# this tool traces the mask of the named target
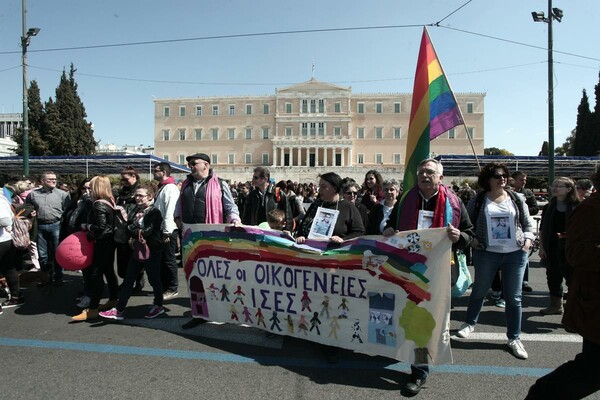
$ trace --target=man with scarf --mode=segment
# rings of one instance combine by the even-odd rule
[[[185,158],[191,171],[182,184],[178,206],[175,215],[175,221],[180,231],[183,224],[215,224],[230,223],[236,226],[241,224],[239,212],[227,183],[219,178],[210,167],[210,159],[208,155],[203,153],[198,153]],[[207,321],[200,318],[193,318],[182,326],[183,329],[190,329]]]
[[[460,199],[449,189],[442,184],[443,178],[443,165],[435,159],[425,159],[417,165],[417,185],[411,189],[401,201],[396,202],[384,231],[383,236],[390,236],[397,232],[418,229],[446,227],[448,236],[452,243],[453,252],[467,247],[474,236],[473,226],[469,218],[466,208]],[[411,365],[411,375],[409,381],[404,384],[405,391],[412,395],[418,394],[429,373],[429,367],[426,363],[425,364]],[[458,268],[456,264],[451,271],[451,284],[455,283],[458,277]]]
[[[162,285],[164,291],[163,300],[167,300],[174,297],[178,296],[178,272],[176,256],[177,249],[178,229],[174,219],[174,216],[179,198],[179,190],[173,177],[171,177],[171,168],[168,162],[161,162],[155,166],[153,172],[154,178],[158,183],[158,189],[154,203],[154,207],[160,211],[163,218],[162,231],[163,248],[160,269],[160,273]]]

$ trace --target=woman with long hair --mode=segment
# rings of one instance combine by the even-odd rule
[[[381,175],[377,170],[371,170],[366,173],[362,188],[362,192],[361,203],[366,207],[369,212],[378,204],[384,199],[383,186],[383,179]]]
[[[87,231],[94,241],[94,252],[92,265],[83,270],[84,279],[89,282],[91,293],[89,307],[71,319],[75,321],[84,321],[99,318],[98,313],[112,308],[116,305],[118,297],[118,283],[114,268],[115,246],[113,235],[115,200],[113,196],[110,180],[107,176],[99,175],[91,179],[90,183],[92,200],[93,200],[92,213],[89,223],[81,225],[82,230]],[[101,307],[100,303],[104,286],[104,276],[108,284],[109,294],[109,301]]]
[[[475,277],[468,305],[466,320],[457,333],[457,337],[466,338],[474,330],[486,295],[497,271],[501,271],[503,291],[506,303],[505,314],[506,312],[508,346],[516,358],[525,359],[529,357],[520,340],[522,313],[522,284],[529,251],[533,238],[532,228],[527,205],[516,194],[507,190],[506,186],[510,175],[507,166],[501,163],[490,163],[481,170],[478,182],[483,191],[471,199],[467,207],[470,219],[475,227],[475,238],[471,243],[475,268]],[[507,228],[501,232],[493,228],[507,219],[509,222]]]
[[[542,262],[546,267],[546,275],[550,296],[550,303],[548,307],[540,310],[543,315],[563,314],[563,279],[569,286],[570,278],[570,268],[567,263],[565,250],[566,238],[566,222],[572,211],[579,203],[575,183],[572,179],[565,177],[557,177],[551,187],[552,199],[543,208],[540,226],[540,243],[539,254]]]

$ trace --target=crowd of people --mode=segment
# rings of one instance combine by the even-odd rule
[[[33,179],[15,179],[4,185],[0,201],[0,274],[6,281],[4,308],[17,307],[25,303],[19,284],[19,273],[27,269],[22,261],[27,258],[30,271],[38,271],[46,277],[39,285],[63,285],[63,268],[55,259],[57,245],[74,232],[84,232],[93,243],[94,254],[91,266],[82,271],[82,296],[75,301],[80,311],[71,317],[75,322],[101,318],[121,320],[125,318],[127,302],[132,295],[143,290],[147,278],[154,296],[145,318],[155,318],[165,312],[164,302],[179,295],[177,254],[179,250],[182,223],[250,225],[283,231],[299,244],[316,237],[336,244],[364,235],[391,236],[400,231],[444,227],[451,242],[455,260],[459,252],[464,252],[476,271],[465,320],[456,335],[466,339],[474,331],[485,300],[491,297],[505,307],[507,346],[516,358],[525,359],[529,356],[520,339],[522,314],[522,292],[531,290],[528,281],[528,254],[535,237],[533,216],[539,212],[533,192],[525,187],[527,175],[520,171],[511,174],[503,163],[491,163],[482,168],[478,177],[479,193],[466,184],[461,188],[444,184],[443,164],[432,158],[418,164],[416,186],[404,194],[401,182],[394,177],[384,177],[376,170],[367,171],[362,183],[330,172],[319,175],[317,184],[272,179],[268,167],[255,167],[249,181],[228,182],[218,177],[207,154],[197,153],[186,158],[191,173],[179,183],[172,177],[169,163],[158,163],[153,170],[154,182],[143,183],[135,169],[129,166],[120,172],[120,185],[113,187],[108,176],[101,175],[82,180],[73,191],[58,184],[56,174],[50,171],[42,173],[39,183]],[[571,232],[590,227],[585,218],[597,218],[600,208],[594,186],[600,184],[600,170],[591,180],[583,179],[576,182],[567,177],[559,177],[551,184],[552,198],[543,208],[539,230],[541,259],[546,268],[550,304],[540,312],[545,315],[564,313],[569,327],[584,336],[584,351],[559,375],[564,379],[586,368],[597,371],[591,364],[599,350],[597,322],[600,309],[598,286],[590,287],[590,281],[598,283],[598,268],[591,265],[600,251],[595,230],[575,244]],[[418,394],[429,374],[428,364],[415,364],[404,389],[412,395]],[[16,220],[29,220],[29,242],[27,246],[16,246]],[[205,316],[193,310],[191,319],[181,327],[189,329],[206,322]],[[548,379],[538,381],[530,394],[543,393],[548,383]],[[336,352],[331,347],[327,353],[329,361],[336,362]],[[453,266],[451,284],[458,278],[458,266]],[[582,293],[593,302],[580,305]],[[108,298],[103,302],[105,284],[108,288]],[[595,322],[595,330],[586,325]],[[586,381],[589,389],[596,384]]]

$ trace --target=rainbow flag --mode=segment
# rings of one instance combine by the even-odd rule
[[[405,195],[416,183],[417,164],[428,157],[430,153],[430,141],[452,128],[463,123],[462,115],[444,73],[426,28],[424,27],[420,48],[415,76],[406,152],[405,172],[403,186]]]

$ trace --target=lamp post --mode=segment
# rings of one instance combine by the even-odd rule
[[[563,11],[560,9],[552,7],[552,0],[548,0],[548,17],[546,18],[543,12],[531,12],[534,22],[544,22],[548,24],[548,145],[549,149],[548,160],[549,167],[548,174],[548,186],[550,186],[554,180],[555,172],[555,161],[554,128],[554,113],[553,78],[553,42],[552,21],[555,20],[561,22],[563,15]]]
[[[29,132],[28,109],[28,93],[27,70],[27,48],[30,42],[30,38],[37,35],[41,29],[37,28],[31,28],[26,31],[26,0],[22,0],[22,35],[21,39],[22,55],[23,95],[23,170],[24,176],[29,176]]]

